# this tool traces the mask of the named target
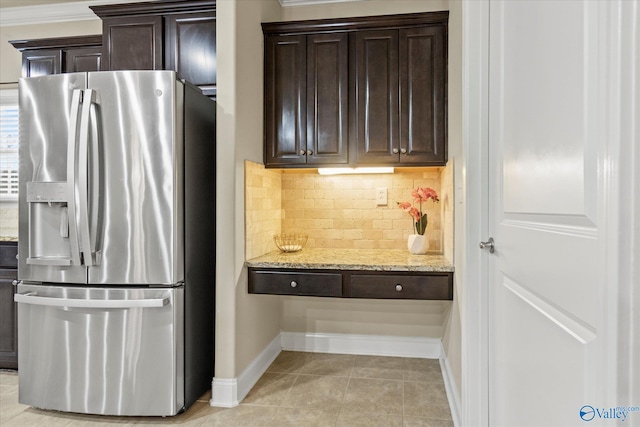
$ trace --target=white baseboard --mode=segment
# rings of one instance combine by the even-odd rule
[[[438,359],[441,353],[441,340],[437,338],[405,337],[373,335],[307,333],[281,332],[282,350],[332,353],[385,356],[410,357]]]
[[[451,412],[453,423],[455,427],[461,426],[460,413],[461,404],[460,397],[451,369],[450,365],[443,346],[441,345],[441,350],[440,363],[444,381],[445,388]]]
[[[267,346],[247,367],[237,378],[226,379],[222,378],[214,378],[212,382],[212,397],[210,401],[210,406],[225,407],[235,407],[240,403],[282,350],[281,343],[281,338],[279,334]]]

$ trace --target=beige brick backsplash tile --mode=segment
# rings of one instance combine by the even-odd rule
[[[359,230],[363,239],[372,240],[379,240],[383,239],[385,230]]]
[[[332,199],[328,199],[318,198],[314,200],[314,208],[319,211],[322,212],[328,210],[333,210],[335,205],[334,200]]]
[[[372,225],[374,229],[388,229],[392,227],[392,225],[393,221],[389,220],[373,220],[373,221]]]
[[[448,202],[451,207],[446,206],[440,183],[452,186],[452,178],[439,168],[405,169],[397,170],[395,174],[371,175],[322,176],[311,172],[267,170],[263,165],[247,162],[245,166],[246,256],[257,256],[275,249],[272,239],[273,234],[282,231],[307,232],[310,236],[308,246],[331,248],[382,248],[405,249],[408,235],[414,232],[411,218],[397,207],[397,202],[412,201],[411,193],[417,187],[430,187],[436,190],[443,200],[440,204],[424,203],[422,209],[428,214],[429,222],[427,232],[432,250],[441,250],[443,243],[443,228],[447,228],[447,232],[452,232],[451,216],[453,202]],[[387,188],[387,206],[377,206],[375,200],[375,188]]]

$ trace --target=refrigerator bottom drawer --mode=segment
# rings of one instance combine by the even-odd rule
[[[38,408],[80,413],[110,415],[153,416],[175,415],[184,407],[183,288],[141,289],[117,289],[52,286],[21,284],[17,289],[19,352],[19,402]]]

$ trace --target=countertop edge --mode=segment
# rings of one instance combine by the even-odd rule
[[[456,271],[453,266],[431,266],[427,265],[421,266],[399,265],[381,265],[343,264],[312,264],[273,262],[258,262],[246,261],[245,265],[250,268],[263,268],[278,269],[278,268],[310,270],[342,270],[365,271],[405,272],[433,272],[452,273]]]
[[[441,254],[433,253],[425,255],[412,255],[405,251],[393,250],[366,250],[315,248],[303,252],[286,254],[277,251],[273,251],[263,255],[246,260],[245,265],[249,268],[280,269],[319,270],[361,271],[395,272],[454,273],[456,268]]]

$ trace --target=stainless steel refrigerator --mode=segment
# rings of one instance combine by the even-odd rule
[[[202,95],[198,89],[177,79],[173,71],[119,71],[65,74],[21,79],[19,83],[20,130],[19,167],[19,263],[17,288],[19,353],[19,402],[44,409],[108,415],[174,415],[189,406],[209,389],[213,378],[215,238],[215,102]]]

